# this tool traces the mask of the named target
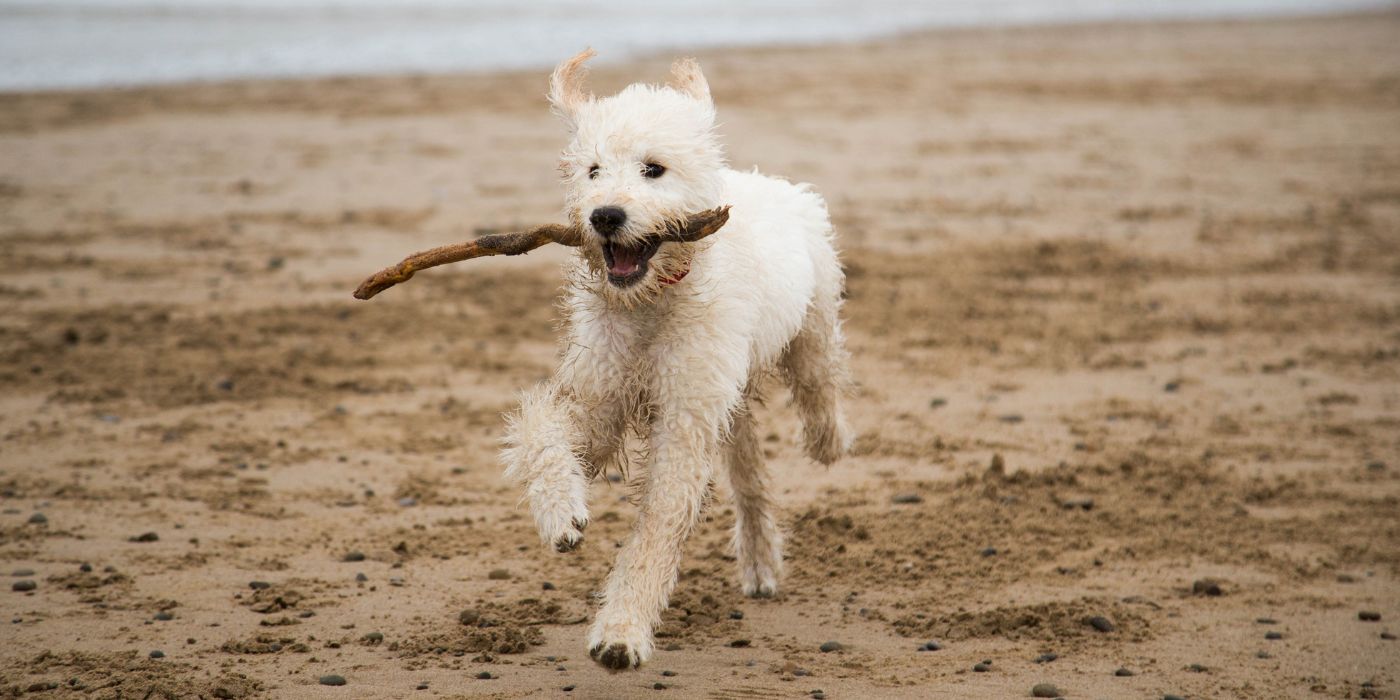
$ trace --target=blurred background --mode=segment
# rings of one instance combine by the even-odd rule
[[[552,65],[559,57],[590,45],[612,62],[663,49],[849,41],[928,28],[1103,21],[1239,17],[1351,11],[1395,5],[1385,0],[934,0],[919,2],[892,0],[687,0],[659,3],[642,0],[542,0],[534,3],[503,0],[0,0],[0,89],[69,88],[235,78],[317,76],[530,68]]]

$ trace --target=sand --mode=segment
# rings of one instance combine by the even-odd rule
[[[587,545],[566,557],[545,551],[495,460],[503,411],[552,369],[562,248],[429,271],[367,303],[349,297],[359,279],[409,252],[495,230],[560,219],[554,160],[563,138],[542,101],[544,74],[259,82],[0,97],[0,624],[0,689],[43,697],[813,697],[1029,697],[1035,683],[1052,683],[1068,698],[1394,697],[1400,689],[1400,347],[1400,14],[1312,19],[940,32],[847,46],[702,52],[734,163],[811,182],[828,197],[848,264],[855,454],[827,469],[801,456],[796,419],[777,387],[760,416],[790,543],[784,595],[756,602],[739,596],[725,539],[732,519],[723,486],[694,538],[652,662],[636,673],[608,675],[582,653],[591,599],[634,515],[626,483],[595,484]],[[661,57],[597,71],[599,90],[665,74]]]

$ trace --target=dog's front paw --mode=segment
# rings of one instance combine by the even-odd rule
[[[573,551],[582,543],[589,520],[587,501],[586,483],[580,474],[563,488],[533,491],[529,494],[532,513],[542,540],[545,544],[560,553]]]
[[[634,670],[650,659],[652,652],[652,644],[650,632],[632,624],[604,624],[602,612],[589,634],[589,654],[598,664],[611,671]]]

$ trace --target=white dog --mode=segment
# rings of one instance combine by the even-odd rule
[[[652,634],[677,578],[684,541],[697,522],[720,460],[726,465],[737,508],[733,544],[745,595],[773,596],[783,569],[781,543],[750,406],[761,379],[777,370],[785,377],[803,421],[806,453],[824,465],[833,462],[850,447],[840,404],[846,360],[838,314],[844,281],[824,200],[807,186],[728,168],[714,130],[715,112],[707,82],[693,59],[676,61],[667,87],[633,84],[615,96],[596,99],[582,87],[588,50],[561,64],[552,74],[549,98],[572,138],[560,162],[570,219],[588,233],[569,269],[562,361],[554,377],[524,396],[518,415],[512,416],[503,456],[508,476],[520,482],[544,543],[563,553],[578,547],[588,522],[587,489],[593,477],[624,458],[624,435],[631,429],[645,445],[647,472],[637,520],[602,591],[602,604],[586,640],[593,659],[612,670],[635,668],[652,656]],[[722,205],[732,205],[729,223],[717,233],[697,243],[656,243],[646,235],[673,220]]]

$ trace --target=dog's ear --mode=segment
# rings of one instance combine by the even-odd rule
[[[584,63],[597,54],[592,48],[586,48],[582,52],[559,64],[553,72],[550,81],[549,99],[556,113],[573,129],[575,115],[580,106],[592,99],[592,95],[583,87],[587,72]]]
[[[670,68],[672,77],[668,85],[680,92],[705,103],[711,103],[712,100],[708,83],[697,61],[692,58],[683,58],[675,61]]]

